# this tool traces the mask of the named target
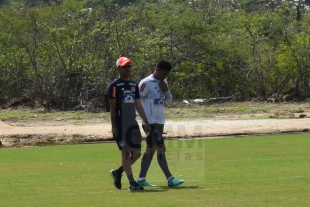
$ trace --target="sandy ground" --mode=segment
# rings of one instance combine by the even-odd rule
[[[61,121],[49,122],[41,122],[22,124],[16,124],[0,122],[0,144],[3,147],[12,147],[29,146],[55,144],[82,143],[109,141],[112,141],[111,131],[111,127],[109,123],[105,123],[95,122],[91,124],[89,123],[68,123]],[[176,121],[166,120],[165,134],[164,137],[168,139],[179,138],[185,138],[208,137],[213,138],[218,137],[244,135],[270,134],[300,132],[310,132],[310,117],[309,113],[306,118],[294,118],[272,119],[250,120],[235,120],[209,119],[193,121]]]

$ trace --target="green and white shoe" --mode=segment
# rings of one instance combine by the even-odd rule
[[[137,181],[140,186],[147,187],[156,187],[156,185],[152,184],[145,180],[141,181]]]
[[[176,179],[178,178],[173,178],[172,180],[168,182],[168,186],[170,187],[174,187],[182,184],[183,182],[184,184],[184,180]]]

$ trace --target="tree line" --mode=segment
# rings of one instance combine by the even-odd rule
[[[307,97],[310,93],[310,16],[305,3],[275,2],[271,4],[258,4],[256,0],[251,6],[246,7],[241,2],[228,0],[218,1],[213,0],[179,1],[131,1],[124,6],[111,1],[84,1],[64,0],[43,4],[27,6],[23,3],[2,4],[0,12],[0,102],[4,104],[17,97],[26,96],[33,100],[50,104],[55,108],[66,109],[88,104],[99,108],[104,106],[104,95],[108,85],[117,75],[115,68],[115,62],[119,56],[127,56],[133,60],[132,79],[138,82],[151,73],[160,59],[166,59],[172,63],[173,69],[168,80],[174,99],[188,99],[229,96],[238,93],[238,100],[247,100],[254,97],[264,99],[274,95],[295,98]]]

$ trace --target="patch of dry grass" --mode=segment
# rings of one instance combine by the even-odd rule
[[[193,103],[190,105],[186,105],[181,102],[179,102],[166,109],[166,118],[174,120],[185,119],[244,119],[261,119],[278,117],[277,114],[291,114],[310,113],[310,102],[301,102],[297,103],[293,102],[287,103],[271,103],[249,102],[232,102],[200,105]]]
[[[277,118],[281,118],[283,114],[296,114],[305,113],[310,115],[310,102],[299,102],[277,103],[246,102],[232,102],[209,104],[202,105],[195,103],[191,103],[191,105],[186,105],[181,101],[175,100],[171,106],[166,108],[166,118],[172,120],[218,119],[256,119]],[[29,108],[20,107],[16,109],[10,109],[0,110],[0,120],[6,122],[13,122],[18,123],[47,121],[52,122],[52,121],[56,122],[62,120],[66,120],[66,122],[98,123],[99,122],[109,122],[109,112],[101,111],[97,112],[77,111],[57,111],[55,110],[50,112],[40,111]]]

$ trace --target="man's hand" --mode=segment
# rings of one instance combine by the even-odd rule
[[[112,133],[114,138],[116,139],[118,134],[118,130],[117,127],[112,127]]]
[[[167,92],[169,89],[168,84],[163,81],[160,81],[159,83],[159,87],[165,92]]]
[[[146,135],[149,136],[151,132],[151,128],[149,123],[148,123],[144,126],[146,126],[145,131]]]

